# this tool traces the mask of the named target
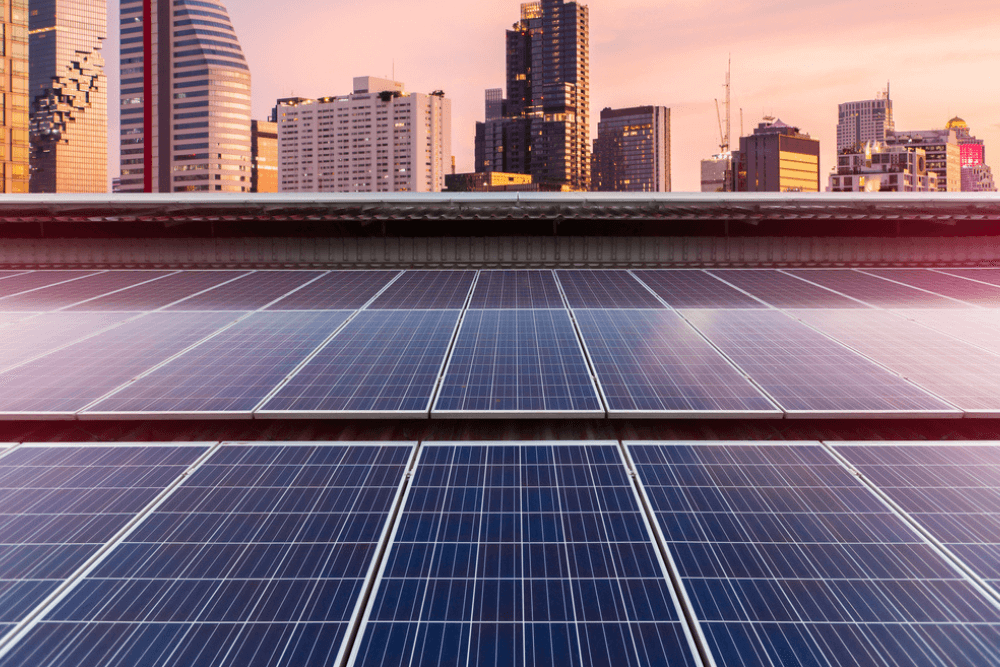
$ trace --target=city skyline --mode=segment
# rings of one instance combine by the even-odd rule
[[[825,176],[834,164],[838,103],[869,98],[891,81],[897,128],[941,128],[952,116],[960,115],[987,145],[987,163],[998,170],[997,151],[988,147],[1000,144],[1000,101],[986,89],[1000,52],[993,35],[1000,24],[987,2],[966,2],[961,13],[943,13],[931,2],[913,3],[905,14],[851,0],[835,4],[801,3],[791,9],[779,2],[732,4],[692,1],[672,8],[647,0],[591,2],[591,137],[601,108],[653,104],[672,108],[674,191],[699,190],[699,161],[718,151],[718,130],[713,99],[722,99],[726,59],[733,55],[733,137],[739,136],[739,108],[744,110],[744,133],[749,133],[765,113],[774,115],[822,141],[821,172]],[[472,171],[475,122],[483,119],[482,91],[504,85],[503,31],[510,27],[520,2],[506,2],[483,8],[456,2],[436,2],[431,10],[423,3],[386,2],[364,7],[349,3],[296,3],[293,11],[272,12],[263,3],[235,0],[227,4],[254,77],[253,118],[265,119],[277,98],[337,89],[339,82],[358,75],[394,75],[413,90],[443,89],[453,101],[453,147],[459,172]],[[117,31],[111,31],[105,49],[109,73],[118,71]],[[328,25],[357,26],[354,39],[331,39]],[[117,173],[117,146],[109,147],[110,175]],[[117,109],[113,109],[109,137],[118,133]],[[111,75],[111,97],[116,98],[117,76]],[[118,15],[117,3],[110,3],[109,20]],[[328,63],[326,67],[306,66],[310,60]],[[823,24],[823,30],[802,27]]]

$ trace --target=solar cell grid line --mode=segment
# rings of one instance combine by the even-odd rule
[[[84,410],[79,418],[116,419],[130,417],[250,418],[253,410],[279,383],[346,321],[353,311],[334,311],[282,312],[260,311],[253,314],[133,382],[120,388]]]
[[[564,304],[553,274],[551,270],[481,270],[469,304],[469,309],[485,309],[502,308],[506,309],[563,308]]]
[[[102,271],[70,270],[46,270],[42,271],[33,271],[6,278],[0,282],[0,298],[3,298],[47,287],[51,285],[67,283],[100,273]]]
[[[407,270],[366,307],[370,309],[422,309],[433,310],[462,309],[465,305],[477,274],[476,270]]]
[[[432,396],[446,359],[459,320],[460,310],[362,310],[307,362],[270,398],[253,413],[258,417],[401,417],[425,417],[429,414]]]
[[[247,275],[248,271],[202,270],[183,270],[150,283],[140,285],[73,305],[65,309],[67,312],[80,311],[103,311],[146,312],[160,309],[183,299],[241,277]]]
[[[1000,337],[996,336],[1000,328],[1000,309],[973,309],[969,308],[955,311],[939,309],[900,309],[895,312],[921,324],[984,349],[1000,354]]]
[[[153,312],[9,370],[0,373],[0,419],[39,418],[66,419],[116,388],[234,322],[243,313],[159,313]]]
[[[931,443],[883,442],[875,443],[830,443],[831,447],[958,561],[984,583],[996,598],[1000,601],[1000,442]]]
[[[574,314],[588,355],[596,372],[598,385],[611,417],[707,417],[781,418],[784,414],[768,397],[707,342],[673,310],[575,309]]]
[[[655,270],[631,270],[634,275],[669,305],[674,308],[763,308],[767,305],[701,269],[657,269]]]
[[[7,369],[96,334],[124,322],[131,315],[123,313],[86,313],[52,312],[42,313],[0,329],[0,371]]]
[[[935,269],[935,271],[946,274],[993,285],[1000,286],[1000,269],[982,268],[949,268],[945,269]]]
[[[667,307],[655,295],[626,270],[567,270],[559,269],[556,274],[571,308],[642,308],[663,309]]]
[[[156,280],[171,274],[171,271],[157,271],[138,270],[134,271],[106,271],[68,282],[48,286],[23,293],[0,298],[0,311],[25,311],[44,312],[58,310],[85,300],[136,285]]]
[[[921,666],[986,665],[1000,661],[1000,606],[818,443],[626,442],[646,502],[652,509],[659,538],[665,544],[699,628],[718,667],[828,665]]]
[[[681,314],[690,322],[759,386],[785,411],[787,418],[845,418],[960,417],[962,412],[924,390],[780,311],[774,310],[734,310],[686,309]]]
[[[412,443],[224,443],[111,551],[0,660],[2,667],[25,665],[115,667],[184,665],[188,667],[301,667],[337,665],[375,569],[376,555],[387,538],[392,513],[399,503],[404,475],[415,448]]]
[[[841,342],[962,410],[969,417],[1000,417],[1000,356],[911,321],[903,319],[889,311],[795,310],[788,312],[808,325]]]
[[[252,311],[265,307],[285,295],[324,275],[323,271],[263,270],[251,272],[243,277],[187,298],[168,307],[168,311],[184,310],[189,311],[213,310],[224,311]]]
[[[381,271],[339,270],[332,271],[268,306],[266,310],[354,310],[362,307],[395,278],[400,275],[402,271]]]
[[[961,308],[964,304],[955,300],[912,287],[899,284],[851,269],[789,269],[784,272],[859,300],[871,305],[884,308]]]
[[[463,317],[431,416],[446,417],[504,417],[509,416],[566,417],[601,416],[605,413],[568,313],[561,309],[544,309],[467,310]]]
[[[154,443],[90,444],[44,444],[24,443],[0,457],[0,623],[10,625],[9,630],[29,622],[36,610],[61,588],[168,487],[208,448],[202,444],[162,445]],[[0,649],[5,648],[12,637],[0,635]]]
[[[862,272],[926,290],[940,295],[959,300],[966,304],[977,307],[1000,307],[1000,287],[970,280],[927,269],[866,269]]]
[[[721,269],[709,271],[716,278],[734,287],[745,291],[775,308],[833,308],[870,309],[869,305],[775,269]]]
[[[423,665],[485,666],[598,665],[702,665],[644,513],[615,442],[561,442],[515,443],[423,443],[367,607],[348,663],[349,667]]]

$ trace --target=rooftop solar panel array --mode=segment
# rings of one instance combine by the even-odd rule
[[[628,272],[623,270],[558,270],[556,273],[571,308],[664,308],[663,304]]]
[[[165,307],[175,302],[213,288],[246,275],[246,271],[182,271],[153,281],[82,302],[67,308],[68,311],[114,311],[137,312],[154,310]]]
[[[1000,269],[937,269],[942,273],[990,284],[996,286],[1000,286]]]
[[[780,271],[746,269],[748,270],[719,270],[710,272],[719,279],[747,292],[773,306],[779,308],[866,308],[865,304]]]
[[[332,271],[309,283],[269,306],[268,310],[353,310],[361,307],[401,273],[396,271]]]
[[[122,322],[131,316],[126,313],[103,313],[54,312],[38,314],[18,322],[16,326],[0,328],[0,370],[5,370],[60,347],[85,338]]]
[[[964,309],[957,311],[938,309],[900,309],[896,312],[919,323],[958,339],[991,351],[1000,354],[1000,338],[997,334],[1000,329],[1000,309]]]
[[[460,309],[464,307],[470,290],[476,277],[476,271],[407,271],[372,302],[369,307],[375,309]]]
[[[1000,287],[950,275],[937,271],[925,269],[866,269],[864,272],[963,301],[970,304],[988,307],[1000,307]]]
[[[913,287],[903,285],[855,270],[825,269],[810,269],[806,270],[792,270],[788,273],[872,305],[885,308],[961,308],[963,304],[955,300]]]
[[[245,276],[183,300],[170,306],[169,310],[197,311],[201,310],[234,311],[250,311],[262,308],[292,291],[322,276],[324,272],[310,271],[254,271]]]
[[[47,286],[25,293],[0,298],[0,311],[36,311],[40,312],[56,310],[113,292],[160,279],[171,274],[163,271],[107,271],[60,284]]]
[[[632,273],[637,277],[673,308],[761,308],[766,306],[759,301],[703,270],[637,270]]]
[[[64,270],[56,271],[34,271],[20,274],[5,278],[0,283],[0,299],[53,285],[72,281],[99,273],[94,271]]]
[[[552,271],[530,270],[514,270],[504,271],[480,271],[469,305],[471,309],[497,308],[512,309],[537,308],[563,308],[564,304]]]

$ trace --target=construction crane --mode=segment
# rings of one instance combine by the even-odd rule
[[[719,104],[719,100],[715,99],[720,139],[720,153],[726,153],[730,150],[731,132],[731,87],[730,83],[731,73],[731,55],[727,67],[726,79],[724,84],[725,92],[725,131],[723,131],[723,127]]]

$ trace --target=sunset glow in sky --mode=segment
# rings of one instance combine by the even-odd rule
[[[871,98],[890,81],[897,130],[939,129],[954,115],[965,119],[974,135],[986,140],[987,161],[1000,176],[1000,17],[995,0],[970,0],[949,5],[934,1],[823,0],[590,0],[592,140],[601,108],[650,104],[671,106],[673,191],[699,190],[699,160],[719,150],[714,98],[722,99],[727,56],[732,55],[733,143],[738,144],[741,106],[747,135],[767,113],[821,140],[821,185],[824,189],[834,160],[838,103]],[[519,16],[519,2],[512,0],[225,0],[251,69],[254,118],[265,119],[277,98],[292,95],[316,97],[349,93],[353,76],[394,74],[413,92],[443,89],[453,101],[453,146],[459,171],[473,171],[474,122],[483,118],[483,90],[504,85],[504,32]],[[109,137],[117,137],[118,6],[109,2],[109,34],[104,51],[109,75]],[[118,174],[118,145],[114,140],[109,148],[110,174]]]

